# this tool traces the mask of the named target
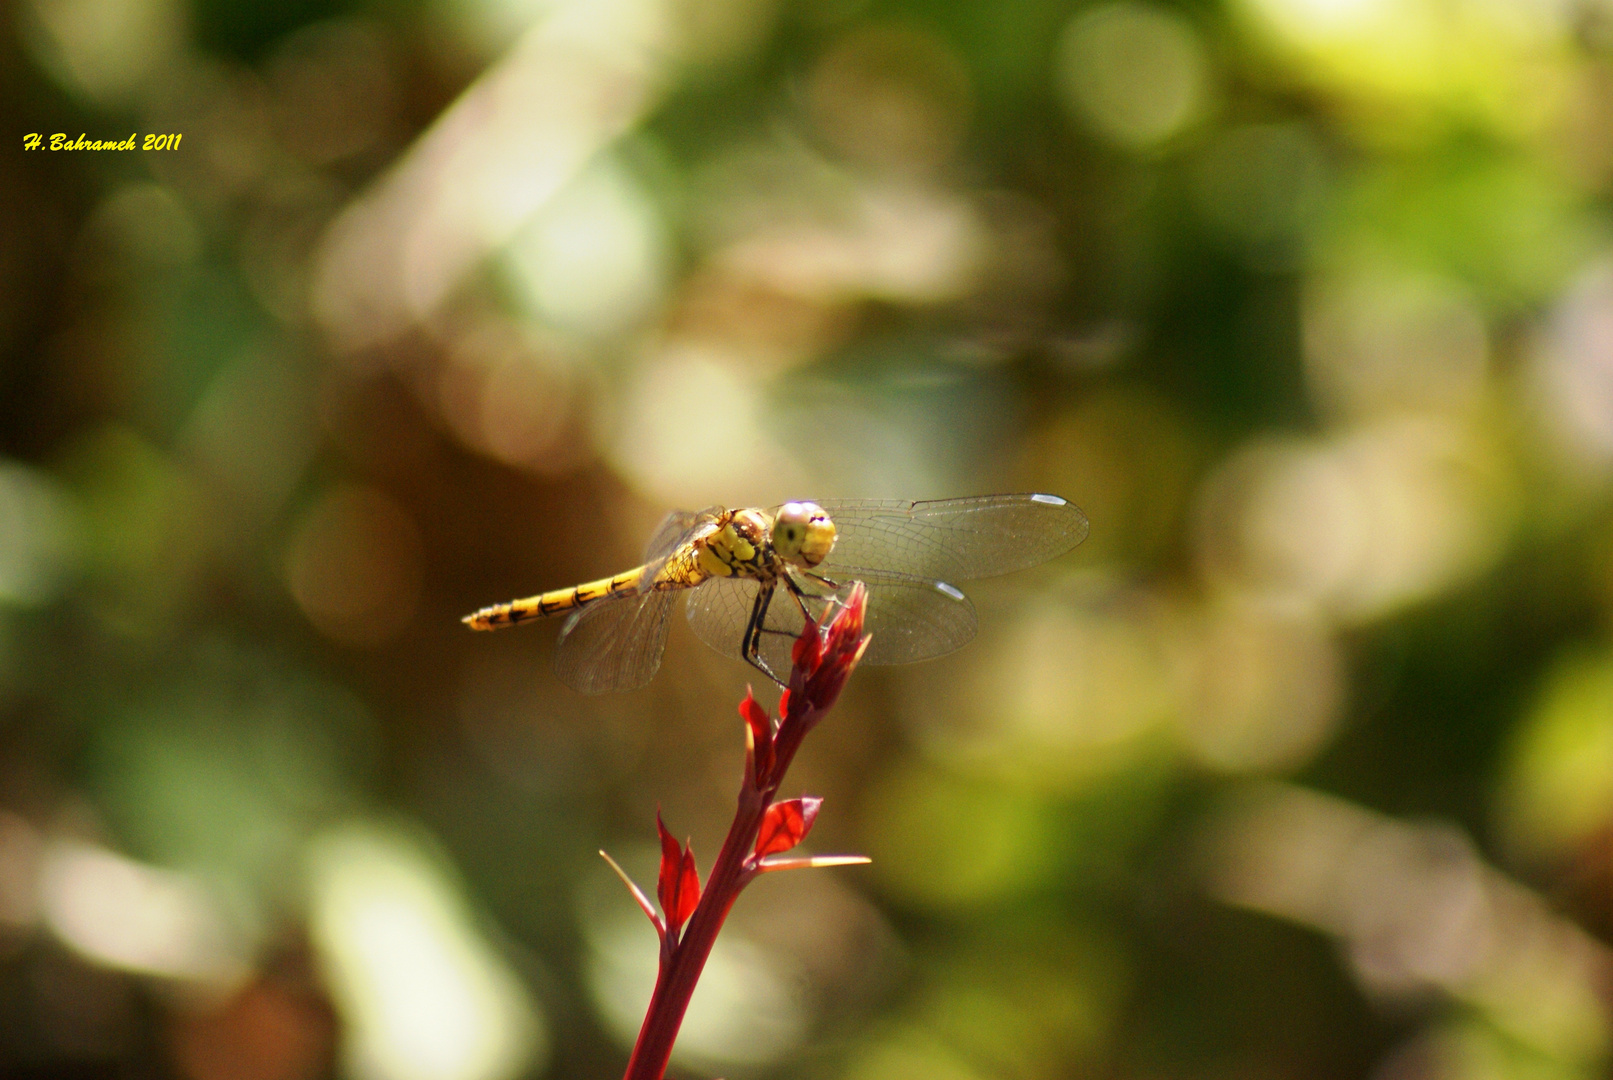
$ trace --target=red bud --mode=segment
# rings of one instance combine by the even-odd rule
[[[870,639],[863,633],[867,599],[867,588],[860,582],[854,582],[843,604],[838,605],[827,625],[818,637],[821,641],[817,665],[805,674],[804,687],[810,706],[820,712],[826,712],[837,699],[851,671],[860,659]]]
[[[657,826],[662,848],[657,893],[669,932],[675,935],[694,910],[699,900],[699,882],[691,849],[686,844],[682,850],[666,828],[658,811]]]

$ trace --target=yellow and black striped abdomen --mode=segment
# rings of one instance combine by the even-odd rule
[[[628,592],[637,592],[646,567],[640,566],[615,576],[484,608],[464,618],[463,623],[476,630],[492,630],[575,609],[605,598]]]

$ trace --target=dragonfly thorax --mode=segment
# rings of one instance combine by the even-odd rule
[[[769,579],[777,577],[779,570],[771,542],[771,521],[765,513],[754,508],[727,512],[717,520],[715,529],[697,540],[699,568],[706,576]]]
[[[709,532],[695,540],[700,576],[752,578],[771,581],[785,573],[787,564],[810,569],[826,559],[835,545],[836,529],[826,512],[815,503],[786,503],[774,514],[752,508],[724,512],[713,522]]]

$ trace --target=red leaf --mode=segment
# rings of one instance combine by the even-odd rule
[[[757,859],[789,850],[797,845],[811,829],[822,802],[821,798],[807,796],[801,798],[775,803],[768,807],[759,830],[754,852]]]

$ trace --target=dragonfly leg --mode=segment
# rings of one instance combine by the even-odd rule
[[[794,579],[792,574],[787,573],[783,580],[801,611],[805,620],[820,625],[838,601],[835,594],[821,595],[804,591]],[[810,578],[831,588],[838,590],[840,586],[829,579],[811,572],[803,571],[803,576]],[[823,615],[814,615],[806,603],[808,599],[820,601],[824,604]]]
[[[817,621],[811,613],[806,604],[803,592],[791,578],[785,577],[785,581],[790,594],[800,610],[806,622],[813,623]]]
[[[764,621],[774,590],[774,584],[770,582],[764,584],[759,588],[745,632],[742,642],[742,653],[745,659],[780,687],[787,687],[787,683],[780,679],[772,670],[760,653],[760,644],[761,634],[765,632]]]
[[[810,571],[801,571],[804,576],[835,591],[825,595],[819,595],[803,592],[792,578],[785,578],[804,615],[809,621],[823,623],[837,607],[842,607],[844,603],[841,593],[843,586],[829,578]],[[823,615],[817,618],[813,617],[804,602],[809,598],[823,602]]]

